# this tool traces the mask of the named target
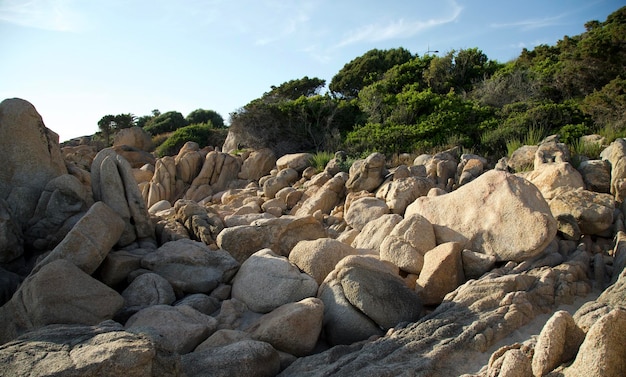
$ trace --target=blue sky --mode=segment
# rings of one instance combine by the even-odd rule
[[[152,109],[180,111],[184,116],[198,108],[215,110],[228,121],[229,114],[266,92],[274,85],[306,76],[330,80],[349,61],[374,48],[383,49],[403,47],[421,56],[429,50],[439,50],[441,54],[454,49],[478,47],[490,58],[503,62],[516,58],[524,47],[530,49],[539,44],[553,44],[565,35],[576,35],[584,32],[584,23],[590,20],[604,21],[608,15],[626,4],[625,0],[536,0],[514,1],[472,0],[390,0],[384,1],[352,0],[74,0],[0,0],[0,99],[18,97],[32,102],[43,117],[46,126],[59,134],[61,141],[96,132],[98,120],[107,114],[133,113],[138,116],[150,114]]]

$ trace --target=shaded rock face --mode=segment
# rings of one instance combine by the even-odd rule
[[[496,256],[500,260],[522,261],[533,257],[542,252],[556,235],[557,225],[546,202],[537,188],[524,179],[505,172],[493,170],[482,175],[477,179],[446,195],[433,197],[420,197],[406,209],[406,216],[416,213],[426,218],[433,226],[438,244],[449,242],[459,242],[463,248]]]
[[[94,200],[104,202],[114,210],[125,222],[124,232],[117,243],[121,246],[126,246],[136,241],[140,242],[154,240],[154,226],[151,221],[146,205],[134,179],[130,165],[126,160],[111,149],[104,149],[97,154],[92,163],[91,171]]]
[[[15,98],[5,100],[0,103],[0,156],[3,162],[0,168],[0,199],[4,200],[7,204],[3,212],[10,215],[11,221],[16,227],[21,228],[28,223],[34,214],[38,201],[48,182],[54,178],[67,173],[58,142],[58,135],[46,128],[41,117],[33,105],[26,101]],[[15,237],[0,240],[0,250],[6,251],[0,255],[0,262],[8,262],[20,256],[23,251],[19,249],[19,242],[15,243]],[[12,246],[18,246],[17,251]],[[12,244],[10,249],[8,243]]]
[[[80,377],[87,376],[102,376],[104,370],[107,376],[130,377],[180,375],[180,356],[163,350],[146,335],[125,331],[121,325],[112,321],[106,321],[94,326],[74,325],[50,325],[34,331],[0,347],[0,362],[3,366],[3,374],[9,376],[41,375],[56,376]]]
[[[349,178],[346,184],[346,188],[350,191],[355,192],[364,190],[367,191],[373,191],[382,184],[387,173],[385,166],[385,156],[379,153],[373,153],[363,160],[358,160],[350,167]]]

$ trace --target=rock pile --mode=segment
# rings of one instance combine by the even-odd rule
[[[623,211],[626,141],[619,139],[604,150],[601,160],[591,160],[574,169],[567,148],[553,137],[538,146],[525,147],[490,170],[486,159],[454,149],[404,160],[406,165],[388,167],[384,156],[376,153],[354,163],[347,173],[339,169],[340,152],[323,172],[311,169],[309,153],[275,157],[269,149],[232,154],[187,143],[176,156],[150,160],[145,153],[149,143],[140,130],[129,130],[115,138],[115,147],[98,150],[85,145],[60,149],[54,133],[46,128],[31,103],[14,98],[0,103],[0,141],[6,162],[0,169],[0,360],[4,375],[123,376],[344,376],[361,375],[452,376],[619,376],[626,370],[626,338],[621,330],[626,324],[626,236]],[[542,316],[550,318],[538,333],[514,344],[505,340]],[[558,308],[581,300],[587,302],[572,314]],[[515,169],[533,165],[531,172],[514,173]],[[9,138],[19,128],[22,139]]]

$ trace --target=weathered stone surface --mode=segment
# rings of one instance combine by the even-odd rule
[[[385,176],[387,175],[387,171],[385,167],[385,156],[379,153],[373,153],[365,159],[355,161],[350,168],[348,181],[346,183],[346,188],[350,191],[355,192],[364,190],[372,192],[382,184]]]
[[[125,328],[130,331],[146,331],[154,336],[156,341],[168,350],[183,354],[190,352],[216,330],[217,326],[217,320],[207,315],[203,314],[189,306],[183,305],[174,307],[166,305],[155,305],[144,309],[131,316],[126,323]]]
[[[464,282],[465,278],[462,263],[462,244],[451,242],[439,245],[425,254],[424,259],[424,264],[419,276],[416,289],[424,305],[437,305],[441,303],[445,295],[451,292]]]
[[[173,288],[166,279],[155,273],[145,273],[134,279],[131,283],[122,293],[124,300],[124,306],[128,308],[142,308],[154,305],[170,305],[175,301],[176,297]]]
[[[392,263],[404,271],[415,274],[419,274],[422,269],[423,263],[423,256],[437,245],[434,230],[432,224],[422,216],[418,214],[408,216],[398,223],[380,245],[380,257],[381,259]]]
[[[123,298],[115,291],[94,279],[70,262],[63,259],[58,259],[46,264],[36,273],[29,276],[8,303],[0,308],[0,317],[2,321],[0,328],[0,343],[4,343],[15,338],[26,331],[47,325],[60,323],[93,325],[111,318],[123,306]]]
[[[43,191],[32,219],[30,220],[24,233],[25,240],[29,246],[39,250],[48,250],[55,247],[64,237],[93,203],[91,192],[75,176],[64,174],[53,179],[48,183]]]
[[[110,148],[128,162],[131,168],[139,168],[147,164],[154,165],[156,161],[154,155],[138,148],[133,147],[126,145],[115,145]]]
[[[301,270],[313,277],[319,285],[321,284],[329,273],[334,270],[335,266],[340,260],[349,255],[357,255],[357,250],[349,245],[337,240],[329,238],[321,238],[316,240],[307,240],[301,241],[294,247],[289,255],[289,261],[295,264]]]
[[[0,104],[0,156],[3,162],[0,172],[0,199],[6,200],[11,207],[11,212],[20,226],[27,223],[33,215],[39,198],[47,183],[53,178],[67,173],[58,142],[58,135],[46,128],[41,117],[33,105],[22,99],[15,98],[3,100]]]
[[[199,174],[192,182],[190,187],[185,194],[185,198],[198,202],[208,196],[207,193],[219,192],[225,190],[231,182],[236,180],[241,168],[241,163],[239,159],[232,155],[225,153],[215,151],[211,151],[206,156],[205,161]]]
[[[553,198],[555,191],[565,188],[577,189],[585,187],[583,179],[580,173],[570,164],[565,161],[560,163],[554,163],[542,164],[533,171],[523,174],[523,177],[533,183],[540,191],[544,198],[548,201]]]
[[[272,377],[277,375],[280,370],[280,357],[277,351],[269,344],[265,342],[250,340],[243,340],[223,347],[206,349],[201,351],[190,353],[182,356],[181,361],[183,371],[187,376],[210,377],[251,376],[260,377]]]
[[[223,282],[228,282],[237,271],[239,265],[225,250],[210,250],[204,243],[186,239],[168,242],[155,251],[144,256],[141,261],[142,266],[164,277],[178,291],[188,293],[208,293]]]
[[[565,189],[556,191],[553,198],[549,201],[549,206],[553,216],[558,217],[562,215],[571,215],[576,221],[580,230],[583,234],[593,235],[602,234],[610,228],[614,221],[613,215],[615,208],[614,199],[612,195],[598,193],[578,188],[580,189]]]
[[[345,220],[349,226],[358,230],[361,231],[367,223],[382,216],[389,213],[389,208],[384,201],[373,197],[363,197],[352,201],[345,215]]]
[[[146,335],[125,331],[121,325],[112,321],[106,321],[94,326],[74,325],[50,325],[24,335],[12,342],[0,346],[0,362],[4,375],[11,376],[92,377],[105,375],[115,377],[170,376],[181,374],[180,356],[168,352],[160,348]]]
[[[276,162],[276,167],[280,170],[288,169],[288,168],[296,170],[298,172],[304,171],[307,167],[311,166],[311,162],[313,155],[309,153],[296,153],[292,154],[286,154],[280,157]]]
[[[107,148],[99,152],[94,159],[91,168],[94,200],[102,201],[114,210],[125,221],[125,229],[117,244],[124,247],[137,240],[154,239],[154,226],[151,221],[146,204],[132,174],[132,170],[128,162],[122,157],[118,155],[111,149]]]
[[[348,344],[367,339],[373,336],[382,336],[384,333],[380,326],[351,304],[347,299],[345,295],[340,281],[336,280],[336,273],[334,270],[320,287],[318,293],[318,297],[324,304],[324,310],[323,329],[326,341],[331,345]]]
[[[238,176],[240,179],[258,181],[263,176],[267,175],[276,164],[276,157],[273,151],[268,148],[263,148],[263,149],[252,151],[248,157],[244,160]]]
[[[194,352],[197,352],[209,349],[213,349],[225,346],[244,340],[252,340],[251,334],[245,331],[239,330],[224,329],[220,329],[207,338],[207,339],[197,346]]]
[[[462,261],[464,274],[467,279],[474,279],[478,278],[484,274],[492,269],[496,262],[496,257],[492,255],[485,254],[479,253],[466,249],[462,250]]]
[[[88,274],[93,274],[105,258],[111,249],[118,241],[124,229],[124,222],[112,209],[102,202],[96,202],[89,210],[78,222],[61,242],[54,248],[52,252],[35,267],[35,272],[45,265],[55,260],[64,259],[69,261],[81,269]]]
[[[346,173],[339,173],[326,182],[320,189],[316,191],[314,195],[305,200],[301,207],[296,211],[295,216],[299,217],[312,215],[318,210],[328,215],[334,207],[339,204],[344,195],[346,181],[348,177]]]
[[[194,238],[208,245],[214,244],[217,236],[224,228],[223,222],[220,216],[213,210],[209,207],[205,207],[193,201],[180,199],[174,205],[175,214],[174,219],[184,225],[190,235]]]
[[[139,249],[127,250],[120,250],[109,252],[98,270],[98,278],[104,283],[109,286],[114,287],[122,283],[126,283],[128,275],[141,267],[141,259],[148,253],[154,251],[149,249]]]
[[[563,363],[569,361],[576,355],[577,351],[585,336],[582,330],[578,328],[571,315],[566,311],[558,311],[547,321],[538,337],[532,361],[532,371],[535,376],[542,376],[553,370]]]
[[[478,252],[494,255],[500,260],[522,261],[537,255],[551,242],[557,232],[557,224],[547,204],[536,187],[524,179],[502,171],[493,170],[485,173],[475,180],[446,195],[431,197],[421,197],[408,207],[405,216],[417,213],[425,217],[433,226],[438,244],[449,242],[460,242],[462,247]]]
[[[269,199],[274,198],[277,192],[286,187],[290,186],[296,182],[298,178],[298,173],[296,169],[290,168],[286,168],[277,172],[275,176],[272,176],[268,179],[264,181],[262,185],[263,189],[263,193],[265,197]]]
[[[610,193],[611,177],[611,166],[609,162],[605,160],[588,160],[581,162],[577,169],[580,172],[587,189],[593,191],[603,193]]]
[[[176,178],[186,184],[191,184],[193,180],[197,177],[201,170],[205,161],[205,155],[201,152],[198,144],[194,142],[186,142],[175,157],[176,174]]]
[[[357,256],[349,256],[341,261],[336,267],[337,272],[336,278],[341,284],[346,299],[363,313],[384,329],[391,328],[404,321],[411,322],[418,319],[422,310],[422,304],[417,294],[409,289],[398,275],[389,272],[389,267],[385,263],[371,257]]]
[[[191,307],[200,312],[207,315],[211,315],[220,309],[220,300],[215,297],[199,293],[187,295],[179,301],[175,302],[174,306],[186,305]]]
[[[277,350],[298,356],[304,356],[310,354],[313,350],[321,333],[324,308],[323,302],[320,299],[311,297],[297,302],[289,303],[285,304],[266,314],[257,320],[247,329],[253,339],[267,342],[273,346]]]
[[[243,263],[250,255],[264,248],[268,248],[280,255],[288,256],[292,248],[299,242],[303,240],[312,240],[329,236],[322,224],[311,216],[299,218],[288,216],[254,222],[250,225],[237,226],[224,229],[218,236],[216,240],[219,247],[229,252],[239,263]]]
[[[445,302],[420,320],[389,332],[386,336],[370,342],[363,342],[341,347],[335,347],[318,354],[300,358],[283,371],[279,376],[352,376],[356,375],[389,376],[416,374],[426,376],[457,376],[475,371],[470,369],[472,363],[459,362],[472,350],[483,352],[496,342],[528,322],[537,315],[550,310],[567,298],[571,289],[585,283],[586,273],[583,254],[578,254],[570,261],[554,268],[544,267],[523,272],[512,272],[517,265],[511,262],[508,267],[493,270],[478,280],[470,280],[448,295]]]
[[[433,180],[423,177],[410,176],[403,178],[394,178],[394,180],[384,184],[380,188],[376,193],[376,197],[385,201],[391,212],[391,213],[403,215],[407,206],[419,197],[427,195],[430,189],[435,186]]]
[[[568,377],[573,376],[622,376],[626,368],[626,310],[622,307],[613,309],[607,314],[603,316],[595,323],[591,327],[587,333],[575,359],[571,366],[565,369],[564,376]]]
[[[0,198],[0,263],[4,263],[9,262],[18,258],[22,255],[24,242],[22,230],[22,226],[16,222],[17,219],[12,216],[12,211],[8,203],[4,200]]]
[[[364,249],[373,250],[377,254],[379,253],[381,244],[385,238],[403,218],[397,214],[386,214],[372,220],[365,225],[353,241],[351,246],[358,249]]]
[[[535,155],[538,149],[538,145],[526,145],[519,148],[513,152],[507,162],[508,167],[512,169],[516,172],[520,172],[534,168],[534,161]]]
[[[312,277],[302,272],[285,257],[275,254],[271,249],[264,249],[255,253],[243,263],[232,284],[232,297],[245,303],[252,311],[260,313],[267,313],[287,303],[296,302],[308,297],[315,297],[319,285]]]
[[[151,135],[142,128],[137,126],[132,127],[119,130],[115,135],[113,142],[113,146],[125,145],[139,149],[143,151],[149,151],[153,149],[153,145]]]
[[[610,193],[614,195],[617,201],[622,202],[626,196],[625,194],[626,190],[626,185],[623,184],[626,182],[626,140],[619,138],[613,141],[608,147],[601,152],[600,157],[610,163],[611,169]]]

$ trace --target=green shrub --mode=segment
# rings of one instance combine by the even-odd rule
[[[321,151],[314,154],[310,162],[312,167],[313,167],[319,172],[323,171],[328,163],[333,157],[334,159],[334,154],[330,152],[325,151]]]
[[[168,155],[175,155],[186,142],[191,141],[198,143],[201,148],[212,145],[222,145],[225,140],[228,131],[220,129],[221,130],[214,129],[211,124],[206,123],[204,124],[197,124],[183,127],[175,131],[155,150],[158,157],[162,157]]]

